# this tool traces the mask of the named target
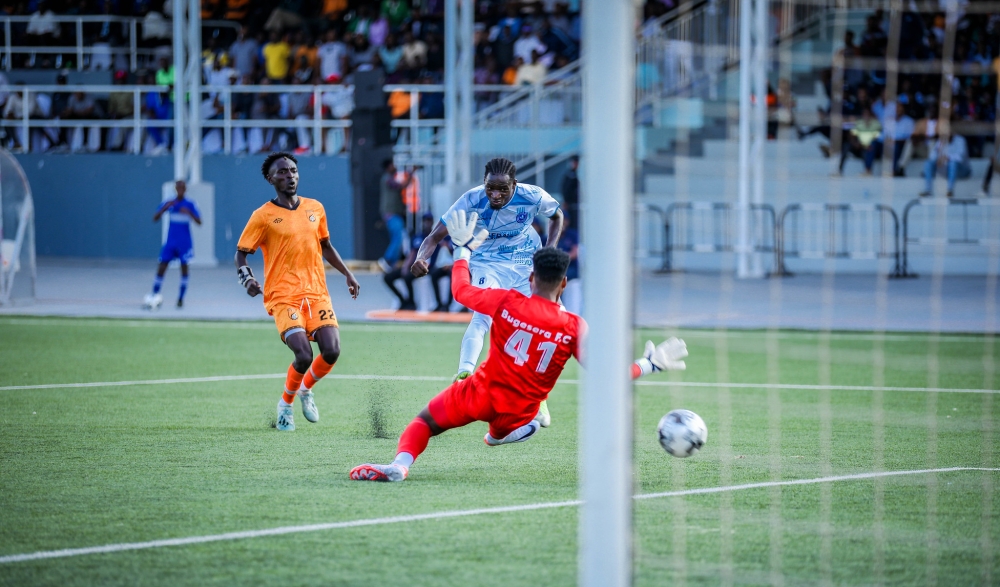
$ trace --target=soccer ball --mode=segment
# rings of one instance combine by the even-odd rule
[[[703,445],[707,439],[707,428],[701,417],[691,411],[683,409],[678,409],[670,412],[661,419],[658,425],[658,437],[661,445],[670,455],[680,458],[684,458],[694,455]]]

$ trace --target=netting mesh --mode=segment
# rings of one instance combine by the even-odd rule
[[[0,151],[0,241],[0,304],[28,303],[35,298],[35,246],[33,202],[30,187],[23,169],[8,151]]]
[[[768,97],[752,91],[750,115],[762,104],[748,158],[740,158],[740,69],[757,67],[740,59],[739,2],[696,2],[644,25],[638,42],[639,112],[636,233],[640,300],[662,295],[666,302],[656,332],[642,331],[637,338],[675,334],[688,340],[692,368],[662,383],[639,383],[636,388],[637,495],[670,493],[669,500],[640,499],[635,506],[635,583],[650,584],[667,579],[676,584],[995,584],[1000,574],[996,552],[1000,530],[994,486],[1000,465],[994,455],[997,273],[1000,262],[1000,216],[988,182],[996,149],[997,73],[1000,62],[1000,3],[765,2]],[[660,414],[683,406],[701,414],[708,425],[711,449],[685,460],[660,457],[649,433]],[[744,172],[750,196],[744,223],[739,195]],[[751,273],[765,279],[739,279],[742,253]]]

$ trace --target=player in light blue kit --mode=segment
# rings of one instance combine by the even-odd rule
[[[190,227],[192,221],[200,226],[201,220],[200,214],[194,202],[185,199],[186,185],[182,179],[175,182],[176,198],[163,203],[154,216],[152,221],[159,222],[163,214],[167,213],[169,221],[168,235],[159,255],[159,264],[151,293],[146,295],[143,306],[148,309],[157,309],[163,301],[160,291],[168,264],[176,258],[181,262],[181,279],[177,307],[181,309],[188,284],[188,263],[193,255],[193,246]]]
[[[541,245],[538,235],[531,226],[536,214],[549,218],[546,247],[556,246],[561,236],[563,215],[557,201],[544,190],[536,186],[517,183],[515,178],[516,168],[512,162],[503,158],[494,158],[485,165],[484,184],[468,191],[452,205],[421,245],[411,269],[412,274],[418,278],[428,273],[430,255],[448,234],[444,220],[458,210],[478,213],[478,226],[487,230],[489,234],[486,241],[473,252],[469,264],[473,285],[481,288],[514,289],[530,296],[529,276],[532,271],[533,254]],[[462,341],[460,360],[456,380],[464,379],[472,373],[482,350],[484,337],[491,326],[491,317],[475,312]],[[548,426],[550,419],[546,403],[542,402],[538,420],[544,426]]]

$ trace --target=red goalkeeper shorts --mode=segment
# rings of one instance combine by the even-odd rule
[[[489,422],[489,433],[493,438],[502,439],[513,431],[534,419],[538,410],[538,402],[527,403],[524,410],[518,413],[501,413],[494,409],[491,395],[482,378],[474,375],[466,379],[455,382],[432,399],[428,405],[428,409],[435,422],[444,430],[464,426],[475,421]]]

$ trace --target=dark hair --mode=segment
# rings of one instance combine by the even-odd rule
[[[533,257],[535,281],[550,285],[554,285],[558,283],[565,277],[570,261],[568,253],[552,247],[547,247],[536,250]]]
[[[516,168],[513,162],[505,158],[494,158],[487,162],[485,166],[484,178],[490,174],[501,175],[508,175],[510,179],[515,181]]]
[[[291,153],[285,152],[271,152],[265,159],[262,165],[261,171],[265,179],[269,181],[269,171],[274,162],[282,158],[288,159],[297,165],[297,160]]]
[[[389,158],[387,158],[382,161],[382,167],[383,171],[387,170],[392,164],[393,166],[393,159]]]

